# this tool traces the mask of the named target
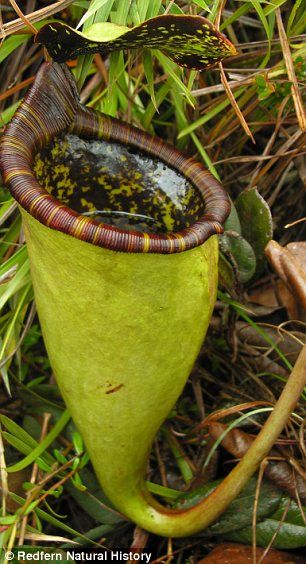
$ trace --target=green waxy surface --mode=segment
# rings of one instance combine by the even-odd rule
[[[44,226],[22,210],[38,312],[50,361],[66,404],[84,439],[98,478],[106,495],[119,510],[142,527],[160,534],[183,536],[197,523],[191,523],[188,515],[171,515],[147,493],[144,484],[147,461],[156,432],[168,414],[181,392],[202,344],[216,297],[217,271],[217,237],[211,237],[203,246],[175,255],[119,253],[94,246]]]
[[[150,19],[130,29],[124,26],[118,26],[108,22],[95,23],[83,33],[77,31],[65,24],[60,22],[45,25],[37,35],[36,40],[45,46],[55,61],[62,62],[80,55],[98,52],[105,54],[118,50],[139,48],[141,47],[159,49],[181,66],[197,69],[207,68],[227,57],[236,55],[237,51],[227,38],[216,29],[211,22],[200,16],[170,15],[162,15]]]
[[[246,239],[245,239],[235,231],[227,231],[220,237],[220,247],[224,253],[226,258],[229,260],[234,269],[237,278],[240,282],[245,283],[249,281],[255,273],[256,265],[256,258],[253,249]]]

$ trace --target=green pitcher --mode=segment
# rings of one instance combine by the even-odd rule
[[[112,118],[85,108],[79,104],[74,81],[67,67],[56,63],[45,63],[39,72],[35,82],[6,131],[1,146],[1,163],[4,179],[20,206],[29,253],[36,302],[46,347],[59,387],[71,414],[83,437],[102,488],[117,509],[147,530],[166,535],[185,535],[203,527],[194,519],[187,528],[188,519],[159,505],[148,493],[145,486],[146,467],[154,437],[183,389],[204,339],[216,297],[218,270],[218,247],[216,234],[222,232],[222,224],[230,210],[229,201],[222,187],[203,166],[157,138]]]

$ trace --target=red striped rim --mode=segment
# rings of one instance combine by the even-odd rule
[[[222,225],[229,213],[230,207],[228,196],[218,181],[208,172],[204,166],[191,158],[187,158],[181,153],[160,139],[113,118],[83,107],[79,103],[76,93],[75,84],[67,67],[56,63],[45,63],[40,70],[34,84],[6,130],[1,143],[0,152],[0,164],[5,182],[13,196],[24,209],[44,225],[95,245],[116,251],[139,253],[158,253],[167,254],[180,252],[202,245],[211,235],[224,232]],[[199,190],[205,202],[205,214],[197,221],[183,230],[173,233],[150,234],[137,231],[128,231],[95,221],[76,212],[53,197],[38,183],[32,170],[33,157],[56,136],[67,131],[88,139],[105,139],[129,145],[159,159],[179,172]]]

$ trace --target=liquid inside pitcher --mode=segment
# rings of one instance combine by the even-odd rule
[[[163,162],[128,145],[102,140],[87,140],[71,134],[61,138],[57,138],[36,156],[34,162],[34,173],[40,185],[61,202],[78,212],[98,222],[115,226],[121,229],[153,233],[175,232],[190,226],[204,214],[205,206],[203,198],[198,189],[178,172]]]

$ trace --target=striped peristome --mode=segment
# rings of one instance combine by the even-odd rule
[[[0,147],[0,162],[4,181],[21,207],[43,224],[49,227],[95,245],[116,251],[138,253],[155,253],[168,254],[181,252],[202,245],[211,235],[224,232],[222,225],[230,210],[229,199],[219,182],[208,172],[204,166],[192,158],[187,158],[180,152],[160,139],[116,119],[80,105],[74,80],[67,66],[56,63],[44,63],[38,73],[36,80],[5,132]],[[79,213],[54,197],[38,182],[33,169],[35,156],[56,137],[65,134],[72,133],[86,139],[102,139],[128,145],[160,160],[183,175],[200,193],[204,201],[204,215],[187,227],[176,232],[158,233],[146,233],[139,231],[129,231],[94,220]]]

